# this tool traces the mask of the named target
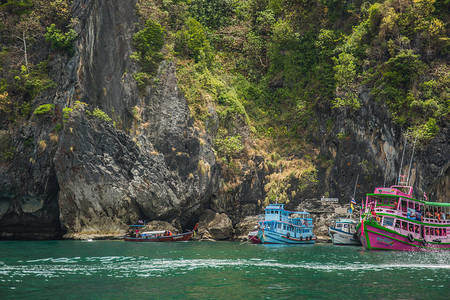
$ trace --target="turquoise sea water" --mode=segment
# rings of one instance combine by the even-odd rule
[[[0,246],[0,299],[327,299],[331,298],[354,299],[368,298],[373,299],[448,299],[450,292],[450,252],[430,253],[368,252],[359,247],[334,246],[329,244],[318,244],[311,246],[254,245],[235,242],[136,243],[117,241],[51,241],[19,242],[1,241]]]

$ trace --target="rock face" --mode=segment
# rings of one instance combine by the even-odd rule
[[[445,126],[431,144],[416,145],[413,155],[413,144],[404,140],[401,129],[392,122],[386,108],[381,106],[373,100],[368,91],[363,91],[360,96],[363,103],[360,111],[351,114],[345,111],[338,111],[331,135],[324,139],[321,148],[321,156],[326,158],[333,163],[327,167],[319,167],[319,180],[325,184],[319,185],[318,194],[312,195],[321,198],[327,191],[330,197],[337,197],[344,203],[350,199],[353,194],[357,178],[358,176],[358,185],[356,191],[358,202],[362,200],[366,193],[373,191],[375,187],[379,186],[396,184],[400,172],[407,175],[411,161],[410,183],[415,189],[415,198],[423,199],[423,192],[433,196],[430,201],[448,201],[448,172],[450,156],[450,131]],[[402,158],[404,149],[405,153],[402,163]],[[326,130],[323,128],[324,135]]]
[[[59,206],[57,198],[60,189],[55,172],[53,158],[59,138],[54,133],[54,127],[57,121],[56,117],[46,116],[34,119],[20,128],[12,143],[18,152],[10,164],[0,163],[0,237],[6,238],[49,239],[61,236],[59,217]]]
[[[248,240],[248,233],[257,229],[258,225],[258,215],[254,215],[250,216],[246,216],[241,222],[236,225],[235,234],[235,239],[243,241]]]
[[[206,209],[200,218],[199,227],[199,234],[205,239],[223,240],[231,238],[234,232],[233,226],[231,221],[225,213],[220,214],[208,209]]]
[[[17,237],[46,238],[68,236],[78,233],[94,233],[103,234],[123,232],[128,224],[139,219],[162,220],[177,223],[182,227],[192,228],[198,220],[207,202],[217,193],[220,170],[215,160],[210,137],[195,129],[184,96],[178,91],[175,65],[171,63],[162,63],[155,80],[155,84],[140,94],[135,82],[126,71],[132,71],[134,67],[129,57],[132,51],[131,38],[135,29],[135,1],[81,1],[74,1],[74,15],[79,21],[76,30],[79,35],[75,55],[66,62],[63,57],[55,59],[52,69],[59,87],[53,95],[47,95],[37,101],[56,104],[56,114],[52,116],[33,116],[14,139],[19,155],[8,165],[1,164],[0,215],[0,231],[3,236]],[[92,113],[96,107],[106,111],[113,119],[117,126],[98,119]],[[67,122],[63,122],[60,110],[65,106],[72,107],[76,106]],[[62,132],[54,129],[57,124],[63,124]],[[87,104],[74,104],[77,100]]]
[[[161,115],[164,121],[149,116],[144,119],[150,122],[138,128],[140,132],[133,141],[131,137],[107,123],[86,115],[88,109],[82,105],[76,110],[65,127],[54,159],[57,179],[61,188],[58,196],[61,224],[66,232],[78,232],[86,230],[123,230],[126,225],[136,219],[163,220],[169,221],[181,219],[182,226],[192,225],[197,220],[204,203],[214,194],[218,186],[218,171],[210,144],[206,143],[201,144],[190,122],[189,111],[185,100],[176,89],[175,69],[173,65],[166,65],[159,79],[160,85],[154,88],[152,96],[141,105],[142,115]],[[198,168],[201,160],[205,169]]]

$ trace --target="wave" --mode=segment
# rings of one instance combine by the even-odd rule
[[[15,277],[40,276],[48,278],[75,275],[83,275],[87,276],[105,272],[114,277],[137,277],[160,276],[166,273],[183,272],[201,269],[210,269],[263,270],[310,270],[318,272],[363,271],[361,272],[391,270],[417,271],[430,270],[450,270],[450,264],[428,263],[392,263],[378,264],[359,262],[347,262],[325,263],[300,261],[292,263],[278,262],[274,260],[246,259],[152,259],[145,257],[113,256],[97,257],[49,258],[29,260],[15,264],[2,264],[0,271],[0,279]]]

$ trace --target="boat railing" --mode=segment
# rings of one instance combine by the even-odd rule
[[[395,211],[389,209],[381,208],[378,207],[373,210],[377,213],[388,213],[395,214],[395,215],[403,217],[408,218],[408,214],[404,212],[399,210]],[[450,219],[444,219],[438,220],[440,219],[434,218],[424,217],[423,220],[424,223],[437,224],[450,224]]]
[[[450,222],[450,220],[444,219],[441,220],[433,218],[424,218],[424,221],[427,223],[444,224],[449,224]]]

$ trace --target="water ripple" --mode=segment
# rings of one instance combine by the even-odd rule
[[[282,270],[311,270],[317,272],[335,272],[340,277],[346,271],[363,273],[368,271],[399,270],[419,271],[424,270],[450,270],[450,265],[437,263],[425,264],[396,263],[392,264],[374,264],[358,262],[348,263],[344,261],[337,263],[321,263],[300,261],[295,263],[282,263],[275,260],[244,259],[153,259],[142,257],[118,256],[105,256],[97,257],[49,258],[37,259],[10,265],[2,263],[0,271],[0,279],[34,276],[49,278],[77,275],[92,276],[93,274],[117,277],[145,277],[178,274],[199,269],[220,269],[229,268],[239,270],[259,269],[260,271],[271,270],[278,272]]]

